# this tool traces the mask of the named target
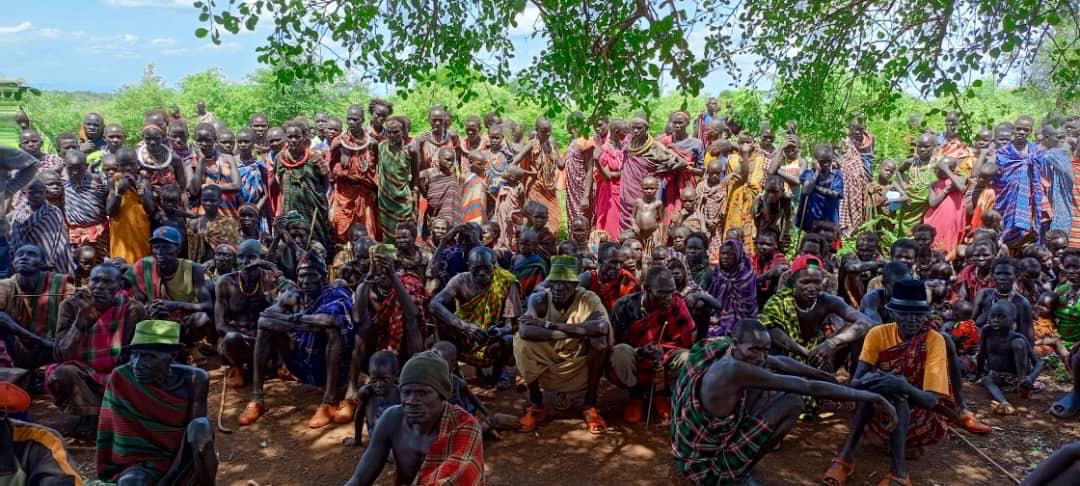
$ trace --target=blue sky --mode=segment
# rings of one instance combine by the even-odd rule
[[[241,31],[239,35],[224,35],[222,45],[215,45],[206,39],[196,39],[193,32],[198,26],[198,11],[191,6],[193,0],[36,0],[28,2],[5,2],[4,15],[0,22],[0,78],[22,78],[32,86],[43,89],[109,92],[138,81],[148,64],[155,64],[155,72],[171,84],[191,73],[218,66],[231,80],[239,80],[260,66],[256,60],[255,48],[264,41],[271,24],[262,21],[256,32]],[[518,26],[511,33],[518,51],[512,69],[523,67],[542,47],[541,42],[528,37],[536,22],[537,12],[531,5],[519,17]],[[707,78],[706,91],[715,92],[731,87],[731,80],[721,73],[715,73]],[[703,34],[690,34],[691,45],[700,44]]]

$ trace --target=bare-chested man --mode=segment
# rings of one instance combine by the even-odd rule
[[[262,259],[263,248],[258,240],[249,239],[242,242],[237,249],[236,259],[239,270],[219,276],[215,285],[215,302],[214,311],[215,325],[219,336],[218,352],[225,364],[229,366],[227,379],[230,387],[239,388],[245,384],[245,379],[252,371],[252,362],[259,315],[278,299],[280,292],[290,289],[292,285],[273,264]]]

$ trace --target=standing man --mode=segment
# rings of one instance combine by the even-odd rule
[[[998,148],[996,159],[998,175],[995,185],[999,190],[994,209],[1003,216],[1001,241],[1011,249],[1018,249],[1028,242],[1038,240],[1041,222],[1045,219],[1049,221],[1048,205],[1042,182],[1038,158],[1039,152],[1037,145],[1028,141],[1035,121],[1029,116],[1025,115],[1018,118],[1014,125],[1012,141]]]
[[[719,104],[716,97],[709,97],[705,106],[705,110],[695,118],[693,128],[696,138],[700,140],[707,140],[706,133],[710,125],[716,120],[718,121],[720,117],[718,116]]]
[[[374,140],[376,145],[386,139],[384,131],[384,125],[387,120],[393,113],[393,104],[387,101],[377,98],[373,98],[369,101],[368,108],[368,113],[371,117],[368,128],[368,136]]]
[[[98,255],[109,255],[108,215],[105,208],[109,193],[109,187],[99,175],[90,172],[85,155],[79,151],[69,151],[64,155],[65,163],[62,181],[64,189],[64,214],[67,222],[69,239],[76,248],[87,245],[94,247]]]
[[[844,192],[851,196],[842,198],[840,202],[840,227],[842,235],[847,235],[858,231],[865,219],[864,207],[866,187],[870,180],[874,157],[873,150],[873,137],[867,132],[865,123],[858,118],[854,118],[849,125],[848,135],[839,160],[839,168],[842,175]]]
[[[199,100],[196,104],[197,123],[202,124],[200,123],[212,124],[215,122],[216,118],[213,113],[207,111],[206,104],[204,100]]]
[[[329,183],[329,168],[321,153],[310,148],[310,141],[305,123],[290,122],[285,124],[285,137],[287,141],[287,148],[281,151],[274,160],[274,178],[281,190],[282,213],[286,214],[295,210],[314,222],[310,237],[325,248],[333,248],[330,244],[328,204],[327,195]]]
[[[346,112],[346,123],[349,129],[330,142],[329,157],[329,164],[333,188],[331,203],[334,242],[340,244],[347,242],[349,229],[354,224],[363,224],[370,236],[378,242],[382,239],[375,212],[378,206],[378,178],[376,169],[378,164],[378,143],[367,135],[364,123],[364,109],[358,105],[351,105]]]
[[[514,337],[514,352],[515,360],[528,386],[530,407],[520,421],[522,432],[531,432],[545,419],[547,410],[543,402],[543,391],[557,392],[564,401],[566,393],[585,390],[583,414],[589,431],[594,434],[601,434],[607,429],[596,405],[599,385],[607,360],[610,326],[606,310],[597,295],[578,286],[577,257],[558,255],[553,257],[551,271],[547,276],[548,288],[532,293],[528,300],[528,311],[521,317],[519,333]]]
[[[79,150],[87,154],[93,153],[102,149],[106,146],[106,141],[104,137],[104,127],[105,125],[103,117],[97,113],[89,113],[85,115],[79,134]]]
[[[519,166],[526,171],[536,174],[526,182],[526,199],[535,201],[548,209],[549,218],[545,227],[553,234],[558,234],[560,225],[560,217],[561,213],[556,195],[558,165],[561,158],[555,142],[551,137],[552,129],[550,121],[543,117],[539,117],[535,124],[536,138],[518,152],[514,158],[512,163]]]
[[[387,139],[378,145],[378,169],[378,211],[380,223],[378,232],[372,234],[379,234],[383,240],[392,241],[397,226],[403,222],[414,222],[416,200],[414,196],[419,174],[417,153],[404,144],[405,129],[397,119],[390,119],[384,125]]]
[[[428,112],[428,120],[432,129],[419,135],[415,140],[415,144],[412,148],[416,153],[420,171],[437,165],[436,160],[439,150],[443,148],[450,148],[456,151],[459,144],[455,141],[456,135],[450,133],[450,114],[441,106],[432,106]]]

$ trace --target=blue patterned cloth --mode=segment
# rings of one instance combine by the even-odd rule
[[[324,386],[326,382],[326,349],[327,339],[323,332],[293,331],[292,336],[294,348],[287,362],[287,368],[304,383],[316,386]],[[315,301],[305,311],[305,315],[326,314],[333,316],[337,320],[343,343],[343,352],[339,370],[341,379],[347,377],[351,352],[356,336],[356,329],[351,319],[352,299],[350,292],[342,288],[327,286]]]

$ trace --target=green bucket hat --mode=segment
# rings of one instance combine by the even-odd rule
[[[177,322],[165,320],[145,320],[137,323],[134,335],[128,348],[133,349],[147,349],[176,350],[180,348],[180,326]]]
[[[551,258],[550,272],[548,274],[547,281],[579,282],[578,265],[577,257],[565,255],[556,255]]]

